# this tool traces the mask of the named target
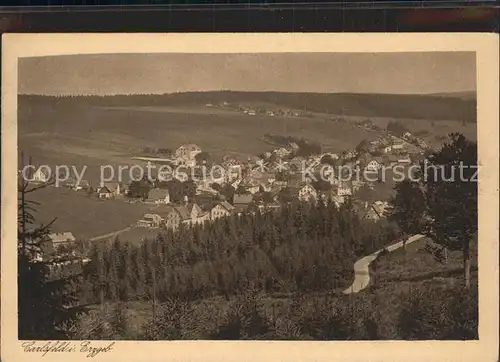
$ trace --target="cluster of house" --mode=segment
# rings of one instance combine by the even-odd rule
[[[407,132],[403,134],[402,138],[408,142],[421,148],[422,149],[426,150],[431,148],[431,146],[429,145],[421,138],[411,134],[410,132]]]
[[[137,226],[141,227],[156,228],[163,227],[175,230],[182,224],[187,226],[201,224],[207,221],[219,219],[219,218],[228,216],[234,213],[236,209],[233,205],[226,201],[219,202],[208,210],[204,210],[197,204],[186,200],[184,204],[164,204],[160,205],[144,215],[142,219],[138,221]]]
[[[171,202],[169,190],[162,188],[151,188],[146,199],[139,202],[156,205],[137,222],[138,227],[176,229],[181,225],[194,225],[244,212],[249,209],[272,210],[279,208],[282,202],[283,191],[290,198],[306,202],[319,202],[330,200],[339,206],[365,185],[372,187],[372,183],[365,180],[355,179],[344,181],[332,166],[329,175],[322,172],[330,186],[317,189],[312,175],[318,175],[325,164],[324,157],[340,165],[377,172],[382,166],[407,165],[420,161],[427,146],[418,146],[418,139],[408,133],[399,138],[388,134],[366,144],[362,150],[347,150],[339,154],[325,153],[303,157],[294,157],[299,146],[292,142],[286,147],[279,147],[258,157],[250,157],[245,163],[226,156],[218,167],[219,173],[210,173],[210,176],[196,180],[197,195],[208,193],[215,196],[220,192],[212,187],[215,182],[220,186],[229,185],[235,190],[233,199],[225,201],[215,201],[201,206],[196,203],[196,199],[189,200],[185,197],[184,202],[178,204]],[[196,144],[187,144],[179,147],[173,154],[176,163],[189,167],[196,165],[196,156],[203,151]],[[127,193],[127,185],[116,182],[109,182],[101,185],[94,190],[99,199],[112,199]],[[46,255],[51,255],[57,249],[75,239],[70,233],[51,235],[44,247]],[[383,217],[389,209],[387,201],[377,201],[363,206],[365,218],[376,219]],[[41,172],[34,176],[41,182],[47,181]],[[213,200],[219,200],[223,198],[213,196]]]
[[[30,256],[33,262],[37,262],[47,268],[47,274],[48,280],[54,280],[79,274],[83,272],[83,266],[91,261],[78,249],[76,239],[71,232],[56,232],[45,235],[39,244],[39,248],[32,250]]]
[[[402,138],[391,135],[384,135],[368,143],[362,152],[350,152],[346,157],[349,161],[362,166],[367,170],[372,171],[378,170],[383,166],[394,166],[398,164],[406,164],[417,163],[422,160],[425,150],[430,147],[422,141],[423,146],[419,146],[409,142],[411,135],[408,131]]]

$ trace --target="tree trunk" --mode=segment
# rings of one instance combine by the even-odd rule
[[[465,288],[468,289],[470,288],[470,271],[471,267],[470,252],[470,243],[468,238],[464,238],[463,243],[463,252],[464,274],[464,278]]]

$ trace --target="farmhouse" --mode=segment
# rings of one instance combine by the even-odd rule
[[[71,232],[61,232],[59,233],[52,233],[47,236],[40,244],[40,253],[36,253],[36,258],[38,259],[42,258],[44,260],[50,259],[52,257],[56,254],[61,254],[75,248],[76,246],[76,240],[74,236]]]
[[[283,148],[279,148],[275,150],[274,149],[274,154],[275,153],[277,157],[282,158],[290,154],[291,152],[291,151],[287,149],[282,147]]]
[[[157,215],[147,219],[152,221],[153,225],[165,226],[167,228],[175,230],[179,227],[181,223],[188,225],[200,224],[209,219],[209,213],[204,213],[198,205],[194,203],[188,203],[184,205],[168,205],[160,206],[160,208],[155,210],[155,214],[146,214],[149,215]],[[141,219],[141,224],[146,224],[142,221]],[[145,216],[142,220],[146,220]],[[151,226],[155,228],[159,226]]]
[[[101,186],[97,188],[97,192],[98,198],[103,199],[110,199],[122,194],[122,187],[120,183],[114,182],[110,182],[108,183],[103,183],[102,186]]]
[[[227,202],[228,201],[223,201],[214,206],[210,211],[210,218],[213,220],[231,215],[234,211],[235,207]]]
[[[226,169],[225,170],[225,175],[224,175],[227,181],[227,182],[231,182],[241,177],[242,173],[242,166],[239,164],[231,164],[233,165],[228,165]]]
[[[144,215],[142,219],[137,222],[137,226],[140,227],[158,228],[162,225],[164,220],[163,219],[160,215],[153,213],[148,213]]]
[[[181,145],[175,152],[175,156],[178,158],[186,160],[194,160],[196,155],[202,152],[201,148],[195,144],[184,144],[186,145]]]
[[[201,224],[210,218],[210,213],[203,212],[199,205],[195,203],[189,203],[182,206],[175,206],[180,211],[183,216],[182,223],[189,225]],[[187,211],[187,215],[185,214],[184,207]]]
[[[170,202],[170,198],[169,191],[166,189],[162,189],[156,188],[149,191],[148,197],[145,202],[151,204],[169,204]]]
[[[374,158],[368,162],[365,168],[368,171],[377,171],[382,167],[383,163],[382,159],[380,157],[376,157]]]
[[[105,186],[101,187],[100,186],[97,190],[97,195],[99,199],[110,199],[114,197],[114,195],[112,191]]]
[[[233,199],[233,204],[235,208],[235,212],[239,214],[247,209],[248,206],[252,203],[253,199],[253,195],[251,194],[234,194]]]
[[[157,212],[162,218],[164,226],[169,229],[176,230],[179,226],[183,219],[188,217],[187,213],[187,209],[180,209],[176,207],[172,206],[168,206]]]
[[[378,220],[385,217],[389,209],[389,203],[384,201],[377,201],[370,205],[364,217],[364,218],[374,220]]]

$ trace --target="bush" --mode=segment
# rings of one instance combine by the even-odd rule
[[[212,338],[222,340],[261,339],[266,339],[271,331],[270,324],[264,313],[260,294],[255,290],[251,289],[246,291],[231,305],[223,323],[219,326],[217,331],[213,334]]]
[[[468,292],[460,288],[453,288],[448,290],[437,287],[422,289],[424,288],[420,288],[410,293],[407,300],[404,303],[401,311],[399,315],[397,328],[400,336],[404,339],[426,339],[424,340],[435,339],[462,340],[478,338],[478,308],[477,289]]]
[[[190,339],[190,335],[185,332],[188,330],[192,330],[188,327],[193,323],[191,323],[192,308],[190,304],[182,300],[175,298],[170,298],[161,304],[154,319],[146,326],[144,339],[151,340],[169,340]]]

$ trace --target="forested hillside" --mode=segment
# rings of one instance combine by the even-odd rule
[[[150,300],[154,295],[160,302],[174,296],[190,300],[217,295],[236,294],[245,289],[249,283],[266,292],[289,292],[334,291],[348,286],[353,280],[352,265],[356,258],[374,251],[394,241],[397,236],[396,227],[386,221],[373,222],[368,220],[360,220],[349,203],[339,209],[333,204],[324,207],[321,203],[317,207],[301,204],[291,205],[282,209],[279,213],[251,214],[221,219],[207,225],[181,229],[177,232],[167,231],[160,233],[156,239],[145,242],[140,247],[118,240],[108,246],[104,244],[95,247],[90,256],[92,260],[86,272],[86,284],[84,297],[87,302],[116,301]]]

